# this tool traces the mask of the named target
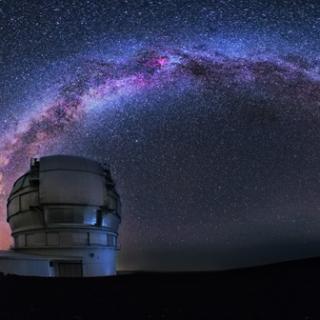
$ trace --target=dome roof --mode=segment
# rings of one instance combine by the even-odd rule
[[[29,230],[44,228],[61,224],[70,226],[75,225],[93,226],[97,228],[107,228],[117,230],[120,219],[120,199],[111,176],[110,171],[97,162],[86,158],[66,155],[54,155],[32,160],[30,170],[16,181],[9,196],[7,206],[7,219],[14,233]]]
[[[40,171],[57,170],[73,170],[86,171],[102,175],[104,174],[105,170],[100,163],[97,162],[90,159],[85,158],[77,156],[65,155],[51,155],[53,156],[48,156],[40,158]]]

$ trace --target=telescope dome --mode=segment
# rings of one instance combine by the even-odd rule
[[[80,254],[79,250],[89,250],[92,255],[94,248],[109,250],[108,259],[117,248],[118,227],[121,221],[120,214],[121,206],[119,196],[115,188],[115,184],[108,168],[95,161],[81,157],[65,155],[45,156],[39,159],[32,159],[30,169],[27,173],[17,179],[8,198],[7,207],[7,220],[11,227],[14,240],[14,249],[24,253],[29,252],[33,254],[49,254],[82,255],[84,251]],[[113,267],[106,272],[113,273],[115,267]]]

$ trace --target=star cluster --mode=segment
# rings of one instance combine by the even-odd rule
[[[47,2],[39,1],[0,1],[1,31],[4,35],[1,44],[1,99],[0,184],[2,228],[1,248],[9,247],[10,238],[5,220],[6,198],[14,180],[26,170],[31,157],[60,153],[83,155],[111,165],[123,203],[123,220],[121,234],[120,268],[173,269],[208,269],[318,253],[319,229],[320,152],[318,148],[320,141],[320,64],[319,47],[320,7],[316,2],[236,1],[109,1],[105,3],[94,1]]]

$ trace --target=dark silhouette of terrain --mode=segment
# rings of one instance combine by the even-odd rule
[[[1,296],[0,319],[50,319],[54,320],[65,319],[181,319],[264,319],[268,320],[279,319],[299,319],[303,320],[320,319],[320,257],[300,260],[264,266],[225,271],[209,272],[161,273],[142,272],[102,278],[42,278],[11,276],[2,276],[0,280]]]

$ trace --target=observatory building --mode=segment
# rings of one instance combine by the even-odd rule
[[[97,162],[80,157],[60,155],[32,159],[30,170],[15,182],[7,202],[7,220],[11,227],[14,244],[10,251],[1,251],[0,256],[0,272],[7,274],[58,277],[62,276],[79,277],[101,276],[114,275],[116,271],[116,264],[118,229],[121,220],[120,215],[120,200],[109,170]]]

